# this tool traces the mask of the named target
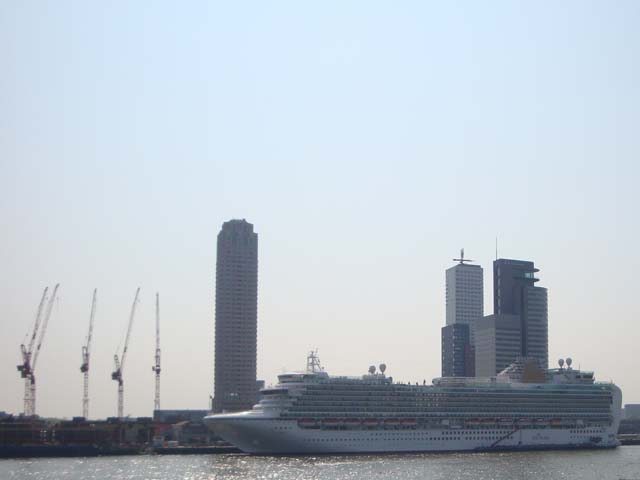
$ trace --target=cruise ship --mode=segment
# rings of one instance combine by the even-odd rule
[[[430,385],[395,382],[385,374],[386,366],[370,367],[368,373],[360,377],[331,376],[321,368],[317,355],[313,352],[308,356],[306,372],[279,374],[277,386],[261,389],[261,400],[250,411],[206,416],[204,421],[216,434],[245,452],[252,454],[300,454],[522,450],[562,448],[612,448],[618,446],[617,433],[621,415],[621,390],[612,383],[595,382],[594,373],[573,369],[571,359],[559,361],[559,368],[542,371],[534,360],[521,358],[493,378],[436,378]]]

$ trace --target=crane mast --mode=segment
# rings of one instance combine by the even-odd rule
[[[89,415],[89,375],[90,353],[91,344],[95,314],[97,303],[97,289],[94,288],[90,313],[89,328],[85,344],[82,348],[82,363],[80,369],[84,376],[83,389],[83,398],[82,402],[83,412],[83,417],[86,419]]]
[[[117,353],[114,356],[114,363],[115,367],[111,376],[113,380],[118,382],[118,418],[123,419],[123,379],[122,374],[125,364],[126,357],[131,331],[139,296],[140,288],[138,288],[132,305],[123,350],[120,358]]]
[[[156,339],[155,362],[155,366],[152,367],[152,371],[155,372],[155,389],[154,406],[154,410],[160,410],[160,377],[161,367],[160,362],[161,362],[160,339],[160,316],[159,297],[159,293],[156,293]]]
[[[22,358],[22,363],[16,367],[25,382],[24,395],[24,415],[29,416],[34,414],[31,400],[31,388],[32,366],[31,362],[32,354],[40,325],[45,304],[47,299],[48,287],[45,287],[37,311],[36,316],[28,345],[25,345],[27,337],[29,339],[29,331],[25,338],[25,343],[21,344],[20,347]]]

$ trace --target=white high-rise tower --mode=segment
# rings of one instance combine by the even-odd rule
[[[471,344],[474,344],[475,322],[484,316],[483,289],[483,269],[478,265],[471,265],[465,262],[472,261],[464,258],[464,249],[462,249],[460,258],[455,260],[460,263],[446,270],[446,325],[461,323],[469,325]]]
[[[466,264],[472,260],[464,259],[464,250],[463,248],[459,259],[453,259],[460,263],[446,270],[446,326],[442,328],[441,336],[442,360],[442,377],[461,376],[466,377],[475,376],[475,332],[476,322],[483,317],[483,271],[480,266]]]

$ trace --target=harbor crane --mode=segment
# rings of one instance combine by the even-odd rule
[[[28,346],[21,343],[22,364],[18,365],[17,369],[25,380],[24,407],[24,416],[34,416],[36,413],[36,383],[35,370],[37,362],[49,321],[57,295],[59,284],[56,284],[51,296],[47,298],[48,287],[44,289],[43,295],[39,304],[34,324]]]
[[[126,334],[124,345],[120,358],[117,352],[114,356],[114,361],[115,367],[111,377],[113,380],[118,382],[118,418],[123,419],[123,379],[122,375],[125,363],[131,331],[139,296],[140,288],[138,288],[132,305]]]
[[[82,348],[82,363],[80,369],[84,376],[82,408],[83,408],[83,416],[86,420],[89,415],[89,376],[90,354],[91,343],[93,330],[95,313],[97,304],[97,289],[94,289],[93,294],[91,308],[90,312],[89,327],[85,345]]]
[[[155,364],[152,368],[152,371],[155,372],[155,389],[154,410],[160,410],[160,376],[161,368],[160,331],[160,316],[159,297],[159,293],[156,293],[156,341],[155,360]]]
[[[45,303],[47,299],[48,287],[45,287],[37,311],[30,338],[29,337],[29,331],[25,336],[25,341],[20,346],[22,357],[22,363],[16,367],[25,382],[24,395],[24,408],[23,413],[26,417],[32,415],[31,408],[31,377],[32,373],[31,358],[41,321]],[[28,346],[25,342],[29,339]]]

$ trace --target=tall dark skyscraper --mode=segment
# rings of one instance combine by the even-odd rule
[[[496,259],[493,264],[494,296],[494,314],[498,315],[501,314],[520,315],[524,310],[525,303],[524,298],[526,288],[533,287],[535,283],[539,281],[534,274],[540,271],[534,267],[534,263],[530,261],[515,260],[507,259]]]
[[[256,373],[257,353],[257,290],[258,268],[258,236],[253,230],[253,225],[242,219],[225,222],[217,239],[215,330],[215,379],[213,408],[215,412],[248,410],[255,404],[257,399]]]
[[[533,262],[528,261],[504,259],[497,259],[494,263],[494,313],[500,315],[519,315],[521,323],[521,356],[536,358],[544,369],[548,368],[548,323],[547,300],[547,288],[534,286],[540,280],[534,277],[538,271]]]
[[[476,365],[479,373],[499,370],[505,366],[506,357],[513,357],[513,340],[519,343],[518,356],[535,358],[543,369],[548,368],[548,327],[547,294],[546,288],[534,286],[538,279],[534,277],[537,270],[533,262],[507,259],[496,259],[493,264],[494,284],[494,315],[477,324],[480,342],[477,346],[476,355]],[[519,325],[512,325],[517,321]],[[504,361],[497,361],[502,357]]]

